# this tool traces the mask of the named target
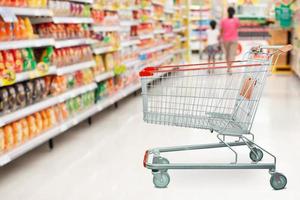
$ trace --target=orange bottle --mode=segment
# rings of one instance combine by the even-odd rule
[[[22,128],[23,141],[25,141],[29,139],[29,129],[27,120],[24,118],[20,120],[20,121]]]
[[[13,130],[11,125],[7,125],[4,127],[5,143],[5,150],[11,150],[9,149],[13,148],[14,144],[14,139]]]
[[[34,116],[36,120],[37,133],[40,134],[43,130],[43,123],[41,114],[38,112],[34,114]]]
[[[14,144],[17,145],[22,143],[23,142],[23,138],[22,127],[21,123],[17,121],[17,122],[12,123],[13,132],[14,138]]]
[[[13,34],[14,38],[12,38],[18,40],[22,39],[22,34],[21,27],[20,18],[18,18],[18,21],[14,22],[13,25]]]
[[[35,118],[31,115],[32,116],[28,116],[27,119],[26,117],[29,129],[29,137],[31,138],[37,135],[37,131],[36,122]]]
[[[5,149],[5,136],[4,131],[1,127],[0,130],[0,153],[2,153]]]

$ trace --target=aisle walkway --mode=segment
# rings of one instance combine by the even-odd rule
[[[300,199],[299,185],[300,145],[299,139],[300,105],[300,80],[295,77],[281,76],[271,76],[269,80],[257,114],[253,131],[256,135],[257,142],[278,156],[278,170],[284,173],[288,179],[288,186],[286,190],[280,191],[273,191],[269,184],[269,175],[266,170],[198,171],[170,171],[171,183],[167,189],[155,189],[152,184],[152,176],[149,170],[145,170],[142,166],[142,160],[145,149],[156,146],[202,143],[216,141],[215,135],[210,134],[206,131],[149,125],[143,123],[142,116],[141,97],[130,97],[121,102],[118,109],[111,108],[99,114],[93,118],[93,125],[89,128],[87,123],[83,123],[55,139],[55,147],[53,151],[49,152],[47,145],[43,145],[15,161],[0,169],[0,199],[7,200],[98,200],[167,200],[186,199],[190,200],[209,199],[251,199],[255,198],[264,199]],[[178,153],[169,157],[171,161],[175,160],[195,162],[199,161],[218,162],[225,161],[229,162],[233,160],[233,156],[228,150],[214,151],[203,151],[205,152]],[[244,148],[244,160],[248,161],[248,151]]]

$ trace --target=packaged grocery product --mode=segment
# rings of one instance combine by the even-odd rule
[[[13,122],[12,124],[14,139],[14,144],[17,145],[22,143],[23,141],[23,137],[22,126],[20,122],[18,120],[17,122]]]
[[[41,88],[40,79],[35,79],[32,81],[33,85],[33,90],[32,97],[34,102],[36,102],[40,100],[41,100],[42,96],[42,92]]]
[[[46,108],[46,113],[48,118],[49,126],[52,127],[56,124],[56,116],[53,108],[48,108],[47,110]]]
[[[67,109],[67,107],[65,103],[62,103],[58,105],[62,114],[63,120],[65,120],[69,117],[69,113]]]
[[[6,27],[5,23],[1,18],[0,21],[0,41],[4,41],[8,40],[8,37],[6,31]]]
[[[0,131],[0,155],[5,149],[5,136],[3,128],[1,126]]]
[[[39,112],[35,112],[37,113],[34,113],[34,115],[36,123],[37,132],[38,134],[42,132],[43,130],[43,122],[41,114]]]
[[[5,145],[5,150],[11,150],[9,149],[13,148],[14,144],[14,140],[13,129],[11,125],[5,125],[3,131],[4,129]]]
[[[37,64],[34,56],[33,50],[30,48],[25,48],[27,49],[22,49],[21,51],[23,62],[23,71],[35,70],[33,69],[35,69]]]
[[[40,112],[42,117],[43,125],[43,130],[47,130],[50,126],[49,125],[49,118],[48,120],[47,114],[45,110],[44,110]]]
[[[6,37],[7,40],[13,40],[14,38],[13,28],[13,24],[11,23],[5,23]]]
[[[18,73],[23,71],[23,64],[22,55],[20,50],[11,50],[11,51],[13,55],[15,66],[14,70],[17,74]]]
[[[6,51],[2,51],[2,56],[3,54],[5,68],[9,70],[14,71],[15,69],[15,64],[13,55],[11,51],[7,50]]]
[[[100,55],[96,55],[94,58],[96,62],[96,65],[93,69],[95,74],[99,74],[105,72],[105,66],[103,61],[103,57]]]
[[[16,103],[19,108],[22,108],[26,106],[26,98],[25,89],[23,84],[19,83],[20,84],[17,84],[13,87],[15,87],[16,95]]]
[[[39,81],[41,89],[41,98],[43,99],[47,97],[48,95],[48,93],[45,79],[44,78],[40,78],[42,79],[39,79]]]
[[[9,98],[9,94],[7,88],[0,88],[0,114],[4,114],[8,112],[9,110],[9,102],[8,104]]]
[[[15,38],[20,39],[28,38],[29,33],[26,26],[25,22],[23,18],[19,17],[18,20],[19,32],[20,30],[19,36],[15,36]]]
[[[8,101],[9,109],[10,111],[14,111],[18,108],[17,103],[17,96],[15,88],[12,86],[10,87],[8,87]]]
[[[27,120],[24,118],[20,120],[20,123],[22,127],[22,133],[23,141],[25,141],[29,139],[29,128]]]
[[[105,67],[107,71],[112,70],[114,67],[114,59],[113,54],[109,53],[107,55],[106,53],[104,60],[105,58]]]
[[[47,76],[43,78],[45,83],[45,90],[44,95],[48,96],[50,93],[52,80],[53,78],[53,76]]]
[[[56,123],[64,122],[63,121],[64,119],[63,118],[61,110],[59,106],[57,105],[53,107],[53,108],[55,115]]]
[[[26,118],[28,124],[29,130],[29,137],[31,138],[36,136],[37,134],[37,130],[36,121],[34,116],[31,115],[27,117]]]
[[[84,76],[83,71],[76,71],[75,73],[75,77],[76,85],[78,86],[83,85],[84,81]]]
[[[2,75],[5,69],[4,60],[4,58],[1,52],[0,53],[0,75]],[[1,30],[1,26],[0,28]],[[1,38],[0,40],[1,42]]]
[[[24,83],[25,92],[26,96],[26,104],[28,105],[32,104],[34,99],[33,98],[33,89],[34,91],[33,83],[30,81],[28,81]]]
[[[51,58],[53,55],[54,51],[53,47],[49,47],[45,48],[41,56],[40,61],[40,62],[44,62],[45,63],[50,64]]]

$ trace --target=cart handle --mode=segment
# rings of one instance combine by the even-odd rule
[[[151,67],[147,67],[145,68],[139,73],[140,77],[146,77],[153,76],[155,72],[156,73],[166,73],[170,72],[189,71],[205,70],[212,69],[226,69],[230,68],[231,69],[235,68],[252,67],[258,67],[263,65],[261,63],[257,63],[255,64],[248,64],[232,66],[231,67],[225,66],[212,67],[192,68],[179,68],[178,65],[170,66]],[[196,66],[207,65],[207,63],[203,64],[196,64],[186,65],[189,66]],[[179,66],[182,67],[182,65]],[[237,62],[239,62],[238,60]]]
[[[282,53],[285,53],[292,50],[293,49],[293,45],[289,44],[287,45],[272,45],[260,46],[257,48],[263,49],[267,49],[272,50],[270,49],[277,50]],[[256,48],[258,47],[253,47]]]

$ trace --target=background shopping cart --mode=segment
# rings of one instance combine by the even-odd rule
[[[207,129],[213,132],[218,132],[217,137],[220,142],[215,144],[196,145],[150,149],[146,151],[144,159],[144,166],[152,170],[153,174],[153,182],[156,187],[162,188],[167,186],[170,181],[170,177],[166,170],[173,169],[269,169],[271,176],[270,185],[275,189],[283,189],[287,183],[287,179],[283,174],[276,172],[276,157],[254,142],[254,135],[250,132],[253,122],[267,77],[271,69],[273,58],[275,58],[275,62],[280,54],[291,50],[292,46],[269,46],[252,48],[252,50],[246,54],[244,60],[233,62],[232,73],[228,73],[228,68],[225,62],[216,62],[213,68],[214,73],[209,75],[207,71],[212,68],[211,63],[153,67],[149,67],[140,72],[142,79],[142,88],[144,121],[148,123],[184,127],[203,129]],[[201,164],[171,163],[159,154],[169,152],[201,149],[216,148],[227,147],[235,154],[235,159],[233,163]],[[238,153],[232,147],[246,145],[250,150],[250,158],[254,163],[238,163]],[[263,151],[274,158],[273,163],[260,163],[263,157]],[[235,142],[226,142],[225,137],[235,137],[239,139]]]

